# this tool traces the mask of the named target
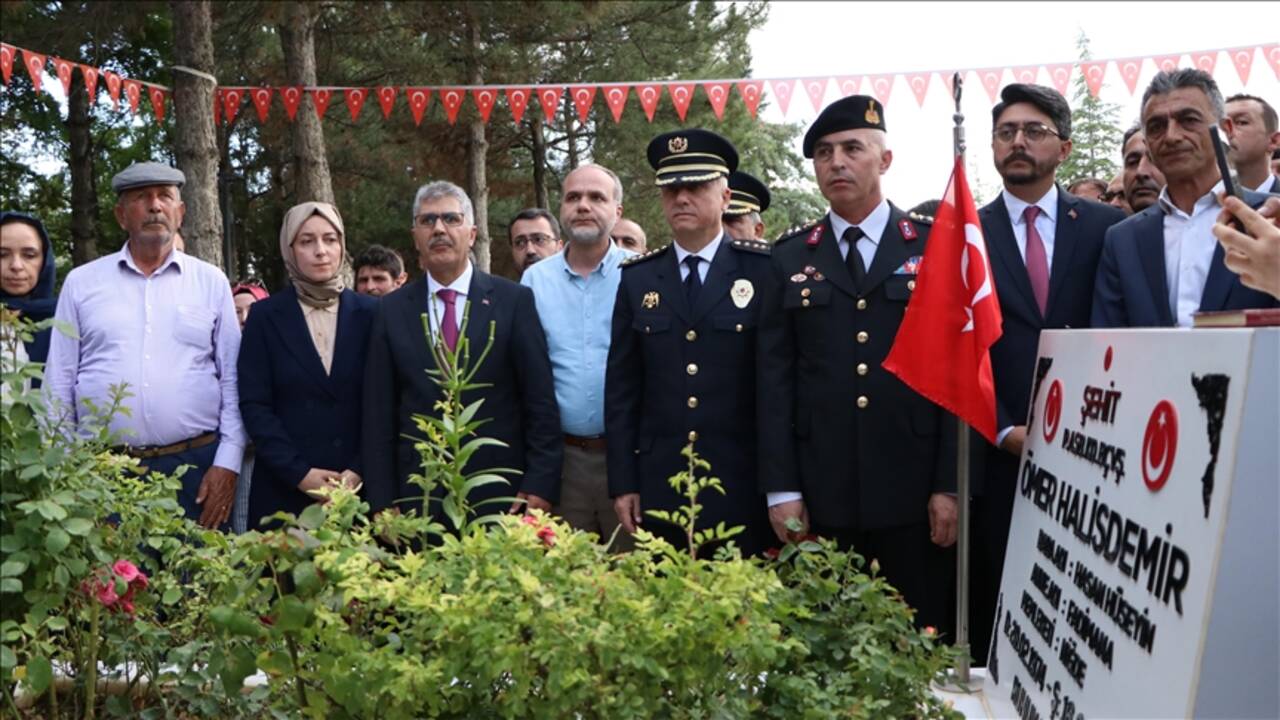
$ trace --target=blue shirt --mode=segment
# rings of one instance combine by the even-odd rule
[[[568,266],[564,253],[570,247],[533,265],[524,272],[520,283],[532,289],[535,298],[536,308],[547,339],[563,433],[586,437],[601,436],[604,432],[604,387],[613,311],[621,276],[620,262],[635,254],[611,244],[600,264],[584,279]]]

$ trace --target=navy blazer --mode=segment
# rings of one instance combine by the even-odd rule
[[[1174,326],[1176,322],[1170,303],[1165,264],[1162,207],[1157,203],[1112,227],[1107,233],[1096,279],[1092,316],[1093,327],[1115,327]],[[1222,244],[1216,244],[1199,310],[1214,311],[1280,307],[1280,301],[1266,293],[1245,287],[1238,276],[1224,265]],[[1251,207],[1258,208],[1270,195],[1245,190],[1245,200]]]
[[[997,396],[997,430],[1025,424],[1040,332],[1045,329],[1089,328],[1096,272],[1106,230],[1126,217],[1119,209],[1071,195],[1059,187],[1052,263],[1046,313],[1042,314],[1035,300],[1024,260],[1019,250],[1003,195],[978,210],[1003,320],[1002,335],[990,351]]]
[[[256,527],[262,518],[281,510],[298,514],[314,500],[296,487],[312,467],[340,472],[349,469],[360,473],[362,382],[368,337],[379,300],[347,290],[341,294],[331,373],[326,374],[307,327],[296,293],[291,287],[253,305],[244,329],[237,366],[241,416],[256,453],[249,499],[250,527]]]
[[[547,345],[531,289],[474,269],[468,295],[468,324],[466,330],[474,363],[488,343],[491,322],[495,323],[493,345],[473,381],[485,385],[463,396],[465,405],[483,399],[478,416],[489,420],[478,430],[481,436],[502,441],[506,447],[484,446],[472,456],[466,470],[513,468],[523,473],[509,478],[512,486],[493,484],[476,488],[468,498],[474,504],[493,497],[514,495],[518,490],[539,496],[554,504],[558,500],[563,442]],[[384,297],[375,318],[365,367],[364,422],[364,476],[366,497],[375,512],[405,498],[421,497],[421,490],[408,482],[409,475],[422,472],[422,460],[414,445],[422,435],[412,418],[415,414],[438,415],[435,404],[443,395],[429,370],[436,368],[422,317],[428,310],[428,288],[425,276]],[[478,508],[483,515],[506,510],[493,504]]]

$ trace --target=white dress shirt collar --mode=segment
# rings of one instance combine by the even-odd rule
[[[1006,189],[1002,190],[1002,196],[1010,218],[1011,224],[1016,226],[1024,222],[1025,209],[1033,204],[1040,209],[1042,215],[1047,217],[1050,221],[1056,223],[1056,215],[1058,207],[1058,189],[1055,183],[1041,198],[1034,203],[1028,203],[1013,195]]]
[[[1161,189],[1158,199],[1158,203],[1166,215],[1173,214],[1183,218],[1189,218],[1197,216],[1203,212],[1216,207],[1218,203],[1217,194],[1225,189],[1225,183],[1220,179],[1208,192],[1196,200],[1190,214],[1184,212],[1173,203],[1169,197],[1167,185]]]
[[[677,240],[672,242],[675,249],[678,264],[683,264],[686,258],[691,255],[696,255],[706,261],[708,265],[712,262],[724,237],[724,233],[722,229],[722,233],[697,252],[692,253],[682,247]]]
[[[455,290],[460,295],[465,297],[468,293],[473,273],[473,267],[468,259],[466,267],[460,275],[452,282],[447,285],[440,284],[428,271],[427,276],[427,280],[429,296],[433,298],[437,296],[438,291],[446,288]]]
[[[891,210],[887,198],[882,198],[881,202],[857,226],[874,247],[878,245],[889,221]],[[831,209],[829,215],[833,231],[838,241],[842,241],[845,230],[854,225]]]

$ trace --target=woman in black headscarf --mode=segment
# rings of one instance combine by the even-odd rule
[[[19,212],[5,211],[0,214],[0,304],[19,313],[21,318],[34,322],[38,322],[53,317],[56,307],[55,287],[55,265],[53,248],[43,224],[36,218]],[[35,334],[31,342],[23,343],[27,359],[32,362],[44,363],[48,354],[51,329],[47,328]]]

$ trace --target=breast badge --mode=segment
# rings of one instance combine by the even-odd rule
[[[750,303],[754,295],[754,289],[752,283],[747,279],[741,278],[734,281],[730,293],[731,298],[735,306],[740,309],[746,308]]]
[[[658,307],[660,299],[657,291],[649,291],[644,296],[642,302],[642,307],[645,309],[654,309]]]

